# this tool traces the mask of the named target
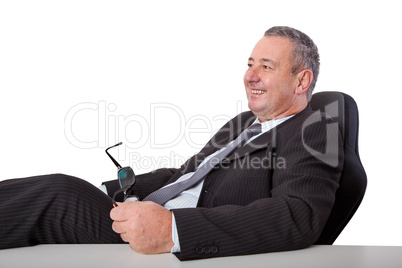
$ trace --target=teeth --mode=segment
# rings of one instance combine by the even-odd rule
[[[250,91],[254,94],[262,94],[266,92],[262,90],[261,90],[252,90]]]

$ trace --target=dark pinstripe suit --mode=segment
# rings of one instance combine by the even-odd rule
[[[343,164],[343,154],[340,137],[337,141],[326,141],[326,128],[327,124],[324,120],[310,125],[302,130],[303,123],[313,113],[308,106],[305,110],[280,125],[275,129],[263,134],[228,157],[224,163],[209,173],[206,177],[197,208],[179,209],[173,210],[176,220],[180,240],[181,252],[178,256],[181,260],[200,258],[290,250],[306,247],[314,243],[319,236],[333,205],[341,169]],[[141,198],[165,184],[176,180],[184,173],[191,171],[207,156],[240,134],[255,118],[251,112],[245,112],[236,117],[225,125],[198,154],[189,159],[180,169],[162,169],[137,177],[137,182],[132,192]],[[339,165],[335,167],[326,164],[307,152],[304,144],[320,152],[325,153],[327,143],[339,144],[339,153],[331,156],[339,159]],[[116,182],[107,182],[107,187],[111,189],[116,188]]]
[[[302,133],[302,124],[313,113],[309,107],[272,130],[262,135],[232,154],[220,165],[206,176],[197,208],[181,209],[174,210],[180,240],[181,252],[178,256],[182,260],[220,256],[236,255],[297,249],[309,246],[316,241],[325,223],[333,204],[343,161],[343,152],[339,141],[339,154],[332,157],[339,157],[339,165],[335,167],[329,166],[308,153],[303,143],[318,151],[325,152],[326,142],[326,121],[309,125]],[[111,199],[85,181],[64,175],[48,175],[0,182],[0,248],[34,245],[40,243],[122,243],[120,236],[112,231],[109,215],[112,204]],[[245,112],[228,122],[207,144],[199,153],[191,158],[179,169],[162,169],[136,177],[137,181],[131,192],[142,198],[166,184],[177,180],[181,175],[193,170],[207,156],[237,137],[255,118],[251,112]],[[118,182],[116,180],[105,183],[111,195],[118,188]]]
[[[0,186],[0,249],[17,247],[30,246],[38,244],[55,244],[114,243],[123,243],[119,235],[111,229],[112,221],[109,216],[112,206],[112,199],[88,182],[74,177],[61,174],[48,175],[1,181]]]

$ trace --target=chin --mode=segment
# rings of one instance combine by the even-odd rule
[[[257,108],[258,107],[255,107],[251,105],[248,106],[251,111],[252,111],[254,115],[258,117],[258,115],[261,115],[262,114],[262,110]]]
[[[265,117],[262,115],[266,115],[268,112],[268,107],[265,106],[267,105],[260,105],[253,103],[248,102],[248,107],[253,113],[253,114],[259,118]]]
[[[260,104],[255,102],[250,102],[249,100],[248,104],[248,108],[254,112],[256,112],[264,110],[264,107],[261,106],[264,106]]]

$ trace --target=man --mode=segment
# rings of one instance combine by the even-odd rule
[[[340,140],[326,141],[326,121],[305,124],[312,113],[308,103],[317,79],[319,67],[319,56],[316,46],[309,37],[297,30],[287,27],[274,27],[268,30],[252,51],[244,78],[250,112],[242,113],[227,123],[206,145],[199,153],[192,157],[179,169],[160,169],[150,173],[137,176],[135,185],[129,190],[130,194],[149,201],[119,203],[114,209],[110,198],[84,181],[63,175],[53,175],[0,182],[0,248],[32,245],[40,243],[115,243],[128,242],[135,251],[147,254],[173,252],[182,260],[298,249],[312,245],[318,238],[332,208],[343,162],[343,153]],[[155,203],[152,194],[162,187],[171,187],[190,180],[215,159],[216,165],[194,184],[160,204]],[[325,151],[327,143],[337,144],[336,153],[327,156],[337,161],[326,162],[314,156],[306,149],[306,145],[318,151]],[[262,132],[236,143],[250,125],[257,126]],[[104,183],[110,196],[120,188],[115,180]],[[236,149],[230,153],[224,153],[231,146]],[[109,212],[113,223],[106,217]]]

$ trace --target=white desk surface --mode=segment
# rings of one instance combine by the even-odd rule
[[[186,268],[225,267],[308,267],[329,267],[344,268],[351,267],[355,268],[360,267],[368,268],[373,267],[385,267],[390,268],[395,267],[402,268],[402,247],[368,246],[313,246],[303,250],[233,257],[215,258],[180,262],[173,254],[143,255],[133,252],[128,245],[110,245],[41,245],[32,247],[0,250],[0,267],[8,268],[39,267],[43,268],[50,267],[109,267],[121,268],[130,267],[144,268],[153,267],[182,267]]]

